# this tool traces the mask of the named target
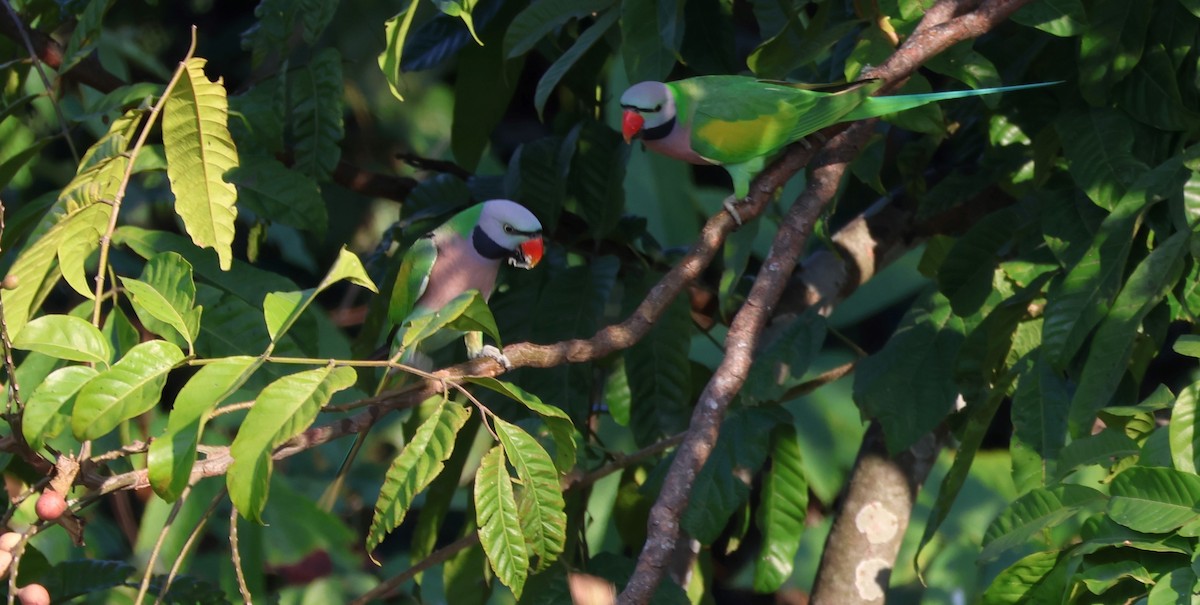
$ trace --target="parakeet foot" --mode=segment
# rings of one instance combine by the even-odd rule
[[[742,200],[732,195],[723,200],[723,205],[725,209],[731,216],[735,222],[735,224],[739,227],[743,225],[743,221],[739,213],[736,209],[736,207]]]
[[[476,358],[485,357],[493,359],[499,363],[507,370],[513,369],[512,363],[510,361],[498,348],[492,345],[485,345],[474,355],[471,357]]]

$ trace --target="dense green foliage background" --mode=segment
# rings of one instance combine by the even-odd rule
[[[395,587],[395,602],[568,603],[567,570],[625,583],[646,537],[646,517],[699,394],[721,360],[726,327],[745,299],[784,213],[805,185],[803,171],[784,187],[775,206],[728,237],[723,254],[634,346],[601,357],[454,383],[423,403],[396,393],[372,400],[383,370],[367,361],[386,336],[386,303],[403,247],[458,208],[498,196],[518,200],[539,215],[548,235],[547,259],[532,272],[506,271],[490,306],[503,343],[581,340],[628,316],[686,251],[730,189],[722,169],[690,167],[621,141],[616,99],[630,82],[729,72],[805,82],[848,81],[893,53],[934,3],[928,0],[517,0],[189,2],[4,0],[0,113],[0,274],[10,275],[1,299],[11,354],[0,460],[11,496],[41,491],[67,454],[93,460],[74,479],[71,513],[86,521],[79,546],[63,528],[37,520],[31,498],[9,505],[3,519],[16,531],[33,530],[15,583],[43,582],[58,602],[127,603],[143,590],[180,602],[351,602],[439,550],[449,556]],[[1200,4],[1194,0],[1032,0],[1001,26],[929,59],[900,93],[1061,80],[1059,86],[912,110],[878,123],[808,248],[827,251],[838,228],[883,197],[907,213],[896,246],[876,252],[896,261],[824,317],[810,310],[773,323],[680,522],[702,546],[686,587],[664,581],[658,602],[776,602],[811,590],[828,531],[869,421],[881,427],[891,452],[902,452],[932,432],[943,449],[919,496],[889,583],[892,603],[1166,602],[1195,598],[1200,485],[1197,469],[1197,260]],[[328,440],[380,417],[338,491],[328,491],[352,439]],[[826,384],[814,378],[853,361],[850,377]],[[442,367],[463,360],[458,343],[439,352]],[[28,41],[8,22],[10,12],[34,30]],[[487,310],[473,305],[460,319],[486,322]]]

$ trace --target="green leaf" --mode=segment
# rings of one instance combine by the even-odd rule
[[[344,246],[339,251],[338,256],[333,265],[317,287],[316,293],[320,293],[338,281],[345,280],[375,293],[379,292],[377,287],[368,275],[359,257]]]
[[[1007,247],[1020,223],[1020,218],[1014,210],[1006,209],[988,215],[976,223],[961,237],[956,240],[938,271],[937,280],[940,291],[948,298],[955,313],[961,317],[973,315],[981,308],[992,290],[992,280],[1002,252]]]
[[[1140,61],[1153,12],[1153,3],[1139,2],[1104,2],[1090,6],[1087,12],[1089,26],[1083,33],[1079,46],[1079,89],[1085,99],[1094,106],[1108,105],[1112,86],[1126,77]]]
[[[444,399],[435,411],[423,422],[401,452],[393,461],[387,472],[376,503],[371,525],[366,538],[366,551],[370,556],[383,539],[403,521],[417,494],[426,488],[442,472],[445,462],[454,452],[456,437],[470,415],[470,409]]]
[[[85,57],[93,52],[101,36],[103,17],[113,2],[109,0],[90,0],[82,12],[76,13],[77,21],[58,68],[60,73],[64,73],[69,70]]]
[[[1118,203],[1138,178],[1147,171],[1147,166],[1135,155],[1133,126],[1125,115],[1113,109],[1095,109],[1085,112],[1068,112],[1055,125],[1063,145],[1063,149],[1071,176],[1095,204],[1113,212]]]
[[[535,91],[534,104],[540,118],[550,95],[568,71],[607,31],[618,19],[620,12],[616,10],[609,10],[598,17],[578,38],[544,73],[538,83]]]
[[[1084,511],[1098,511],[1106,502],[1104,494],[1088,487],[1067,484],[1046,488],[1036,488],[1014,502],[992,521],[983,538],[980,560],[986,562],[994,560],[1007,551],[1025,545],[1036,535],[1057,526]]]
[[[261,524],[261,514],[267,499],[272,465],[272,453],[276,447],[302,432],[313,422],[321,407],[327,404],[334,394],[353,385],[356,380],[356,374],[352,367],[326,367],[301,372],[278,379],[263,389],[245,418],[230,448],[230,455],[233,459],[227,474],[227,484],[231,500],[239,512],[248,520]]]
[[[501,28],[493,26],[484,31],[485,45],[468,45],[459,53],[458,72],[455,81],[453,116],[451,127],[451,149],[459,165],[469,171],[475,171],[493,132],[504,116],[516,88],[524,62],[523,58],[506,60],[500,40]]]
[[[854,400],[869,415],[879,420],[885,432],[889,451],[898,452],[906,449],[931,430],[951,411],[960,392],[953,379],[953,368],[965,335],[965,323],[951,312],[949,301],[939,294],[926,292],[911,308],[892,337],[881,351],[860,362],[855,373]]]
[[[215,249],[222,269],[228,270],[232,262],[232,250],[237,212],[235,205],[237,194],[235,187],[223,179],[224,174],[238,165],[238,154],[227,127],[228,105],[222,79],[210,82],[204,74],[205,58],[192,58],[187,61],[179,79],[165,103],[162,125],[164,146],[168,163],[167,172],[175,198],[175,207],[193,241],[198,247]]]
[[[1057,471],[1057,478],[1062,478],[1083,466],[1097,464],[1109,466],[1123,458],[1135,455],[1139,452],[1139,445],[1122,431],[1109,429],[1073,441],[1062,449]]]
[[[625,168],[630,148],[616,131],[598,121],[586,120],[577,125],[577,137],[574,152],[571,158],[567,187],[568,193],[576,199],[579,211],[587,221],[591,233],[596,240],[602,240],[616,227],[625,207],[624,183],[625,179]]]
[[[215,408],[239,390],[263,363],[260,358],[242,356],[224,358],[203,366],[190,378],[177,395],[163,434],[152,441],[148,453],[148,479],[156,494],[168,502],[174,502],[190,482],[192,469],[205,425]]]
[[[84,384],[99,374],[96,369],[86,366],[68,366],[56,370],[46,377],[42,383],[38,384],[26,401],[21,418],[21,428],[26,442],[35,450],[40,449],[46,439],[57,437],[68,424],[75,397]]]
[[[1185,603],[1197,603],[1200,599],[1194,594],[1197,581],[1197,574],[1191,568],[1181,567],[1157,578],[1147,597],[1146,605],[1173,605]]]
[[[294,103],[291,109],[290,127],[293,138],[294,168],[319,183],[328,180],[341,157],[340,143],[343,137],[343,102],[344,86],[341,65],[342,57],[335,48],[327,47],[317,53],[306,67],[290,72],[288,82],[289,90]]]
[[[1103,223],[1087,251],[1058,286],[1050,289],[1043,328],[1043,338],[1051,362],[1059,369],[1064,369],[1081,346],[1091,330],[1107,314],[1109,301],[1117,295],[1137,227],[1146,211],[1154,204],[1178,186],[1182,171],[1182,156],[1176,156],[1136,179]]]
[[[659,320],[646,336],[624,352],[626,373],[632,397],[631,424],[636,442],[643,447],[686,429],[691,410],[692,371],[689,354],[693,329],[688,301],[681,296],[669,305]]]
[[[497,417],[494,420],[494,427],[509,461],[515,469],[522,488],[517,499],[518,511],[530,558],[537,557],[537,563],[532,572],[545,570],[563,551],[566,540],[567,518],[559,474],[552,460],[536,439],[520,428]]]
[[[1125,560],[1091,566],[1075,577],[1078,581],[1082,581],[1089,591],[1098,595],[1103,594],[1126,578],[1131,578],[1145,585],[1154,585],[1154,580],[1143,564],[1135,560]]]
[[[772,325],[770,338],[756,354],[754,362],[749,371],[742,394],[759,401],[777,401],[791,388],[800,384],[809,366],[820,350],[826,335],[826,321],[814,306],[802,314],[786,319],[785,325]]]
[[[1067,415],[1071,397],[1068,383],[1045,359],[1040,352],[1023,365],[1017,388],[1013,395],[1011,415],[1013,426],[1011,448],[1013,459],[1014,481],[1019,492],[1050,483],[1055,473],[1056,464],[1064,446],[1067,432]]]
[[[472,17],[472,11],[479,0],[434,0],[434,4],[445,14],[454,17],[459,17],[463,21],[475,42],[481,46],[484,44],[480,39],[475,30],[475,26]]]
[[[238,200],[265,219],[311,232],[319,239],[324,239],[328,223],[326,206],[319,187],[315,181],[306,174],[289,169],[276,159],[265,156],[242,157],[241,164],[226,174],[227,180],[237,186],[239,195]]]
[[[1077,436],[1089,434],[1096,413],[1111,397],[1121,379],[1130,360],[1139,327],[1148,314],[1167,295],[1182,273],[1183,258],[1187,251],[1188,233],[1177,232],[1159,245],[1136,267],[1114,302],[1107,316],[1097,329],[1088,353],[1079,382],[1079,387],[1072,398],[1069,417],[1071,433]]]
[[[263,313],[269,336],[273,342],[294,322],[313,297],[314,291],[310,289],[305,291],[281,292],[271,292],[263,299]]]
[[[556,224],[561,213],[563,202],[567,192],[567,175],[569,168],[569,156],[564,158],[563,141],[556,137],[546,137],[519,146],[510,160],[505,179],[505,194],[511,199],[520,199],[521,203],[542,219],[545,224]]]
[[[942,480],[937,493],[937,499],[932,509],[914,559],[918,558],[922,549],[932,540],[941,524],[945,521],[967,478],[973,462],[993,419],[1015,376],[1011,372],[1003,377],[982,402],[967,408],[968,412],[967,424],[963,432],[960,443],[951,467]]]
[[[466,376],[464,380],[484,387],[501,394],[523,405],[531,411],[539,415],[547,425],[555,444],[557,465],[561,472],[568,472],[574,467],[576,458],[576,446],[574,438],[574,426],[566,412],[555,406],[544,403],[539,397],[522,389],[514,384],[489,377],[476,377]]]
[[[1127,469],[1116,476],[1110,486],[1110,498],[1107,515],[1118,523],[1136,531],[1151,533],[1171,532],[1200,518],[1200,477],[1173,469],[1135,466]]]
[[[776,592],[792,575],[796,556],[803,534],[809,499],[807,478],[803,474],[801,450],[794,425],[781,424],[771,433],[770,467],[765,474],[756,522],[763,536],[763,545],[754,570],[754,591],[764,593]]]
[[[621,53],[626,73],[630,82],[653,81],[664,81],[675,63],[678,47],[668,48],[660,34],[659,11],[660,0],[623,0],[620,7],[622,40],[621,45]]]
[[[530,555],[526,544],[513,490],[512,481],[505,464],[505,452],[502,446],[496,445],[484,456],[476,473],[474,495],[480,540],[491,566],[498,579],[512,590],[513,594],[519,599],[529,572]]]
[[[724,529],[733,513],[747,501],[750,491],[749,479],[756,475],[765,461],[771,441],[762,437],[783,421],[791,422],[790,418],[782,418],[778,408],[759,407],[740,410],[730,416],[722,423],[719,437],[705,464],[697,474],[689,505],[680,520],[681,525],[690,535],[703,544],[712,544]]]
[[[1186,334],[1178,337],[1172,346],[1172,350],[1182,355],[1200,358],[1200,335],[1194,335]]]
[[[79,596],[101,593],[109,589],[123,585],[130,576],[136,571],[135,567],[122,561],[83,559],[63,561],[52,566],[37,577],[36,581],[47,589],[54,603],[65,603]]]
[[[1175,534],[1167,535],[1138,532],[1118,524],[1108,517],[1097,515],[1085,520],[1080,531],[1081,540],[1072,550],[1072,554],[1083,556],[1111,547],[1130,548],[1151,552],[1190,554],[1192,549],[1190,540]]]
[[[115,429],[120,423],[133,418],[153,408],[159,401],[169,371],[185,357],[176,345],[164,341],[156,340],[142,343],[132,349],[111,367],[88,382],[77,395],[72,417],[72,430],[77,439],[84,440],[96,439]]]
[[[464,331],[477,331],[485,333],[499,344],[500,340],[497,328],[489,307],[477,290],[469,290],[453,299],[437,311],[416,313],[409,316],[406,325],[396,337],[402,348],[409,349],[444,328],[449,328]]]
[[[504,41],[505,56],[510,58],[527,53],[531,49],[546,35],[564,25],[572,19],[578,19],[601,12],[613,4],[613,0],[538,0],[531,3],[516,16],[506,31]]]
[[[1168,426],[1170,447],[1174,468],[1183,472],[1195,474],[1197,470],[1196,459],[1200,449],[1196,447],[1200,436],[1200,431],[1196,431],[1196,425],[1199,420],[1197,412],[1197,404],[1200,397],[1200,383],[1194,383],[1181,391],[1172,408],[1170,422]]]
[[[17,338],[29,319],[39,308],[59,279],[59,272],[54,270],[59,257],[59,249],[67,242],[89,241],[98,247],[99,235],[107,224],[113,208],[107,204],[91,203],[75,209],[75,204],[62,204],[71,208],[60,214],[53,210],[46,216],[59,219],[49,224],[43,233],[36,229],[30,240],[9,269],[8,274],[16,276],[20,284],[14,289],[0,291],[3,301],[6,324],[11,338]],[[69,257],[79,262],[78,266],[62,269],[75,275],[71,281],[74,288],[85,288],[79,282],[84,281],[81,255],[83,251],[79,246],[73,244],[66,247]]]
[[[141,280],[120,277],[122,284],[129,293],[135,312],[149,331],[168,339],[176,333],[192,348],[200,329],[201,309],[195,307],[195,286],[192,273],[192,266],[181,256],[171,251],[153,256],[142,271]]]
[[[91,363],[110,364],[112,359],[112,348],[109,342],[94,325],[80,318],[67,315],[46,315],[29,322],[13,339],[13,348],[34,351],[61,359]]]
[[[1014,13],[1011,18],[1014,22],[1029,26],[1035,27],[1052,35],[1060,37],[1070,37],[1079,35],[1085,31],[1087,26],[1087,20],[1081,0],[1042,0],[1024,5]]]
[[[1026,556],[1004,570],[995,578],[982,597],[982,604],[987,605],[1010,605],[1034,603],[1062,603],[1065,595],[1070,575],[1066,566],[1059,561],[1060,553],[1056,551],[1036,553]]]

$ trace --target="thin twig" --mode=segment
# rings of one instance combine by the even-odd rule
[[[159,605],[168,593],[171,585],[188,553],[196,541],[207,522],[227,493],[227,488],[222,488],[214,497],[211,503],[189,535],[163,583],[160,588],[154,605]]]
[[[231,548],[231,554],[235,575],[239,590],[245,604],[250,605],[252,600],[245,578],[241,562],[238,543],[238,512],[236,506],[231,507],[229,537]]]
[[[11,420],[14,409],[19,414],[22,408],[18,381],[17,381],[15,364],[12,354],[12,345],[8,330],[2,297],[0,297],[0,344],[3,348],[4,362],[8,377],[7,399],[5,413],[10,419],[14,431],[19,430],[19,425]],[[2,239],[5,228],[5,221],[6,209],[2,201],[0,201],[0,239]]]
[[[186,63],[194,54],[197,42],[196,29],[193,25],[190,46],[184,58],[168,83],[161,97],[151,110],[138,138],[130,150],[126,168],[119,186],[112,200],[108,226],[100,241],[98,270],[95,279],[95,303],[93,309],[93,324],[100,328],[101,308],[100,301],[104,292],[105,272],[108,267],[108,258],[112,235],[115,232],[120,208],[132,176],[138,154],[144,145],[153,126],[177,82],[186,68]]]
[[[459,552],[478,544],[480,540],[477,530],[436,551],[415,565],[401,573],[386,580],[352,601],[348,605],[363,605],[374,600],[384,598],[393,590],[422,572],[438,564],[448,560]]]
[[[190,493],[192,486],[187,486],[174,504],[156,541],[146,565],[146,569],[139,587],[135,601],[135,605],[141,605],[147,593],[155,564],[167,537],[169,530]]]
[[[45,71],[45,67],[26,28],[18,15],[8,0],[2,0],[11,21],[15,24],[19,35],[42,82],[58,120],[61,133],[66,142],[76,164],[79,164],[80,157],[68,130],[66,118],[54,94],[54,87]]]

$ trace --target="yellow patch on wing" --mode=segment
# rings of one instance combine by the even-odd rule
[[[783,119],[786,114],[763,114],[754,119],[733,121],[697,120],[692,132],[692,146],[695,151],[706,158],[710,158],[724,164],[740,163],[771,152],[786,144],[791,120]]]

